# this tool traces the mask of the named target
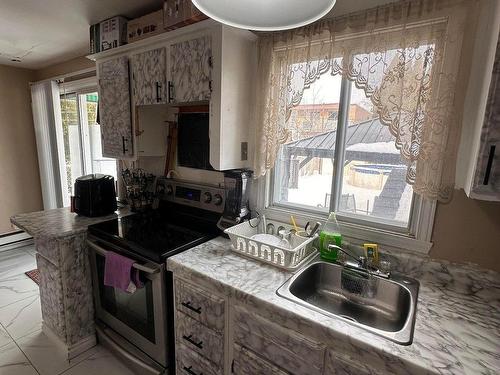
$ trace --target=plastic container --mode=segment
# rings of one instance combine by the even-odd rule
[[[338,255],[337,250],[328,248],[331,243],[340,247],[342,244],[342,237],[338,223],[334,211],[329,216],[329,217],[324,227],[320,233],[320,254],[322,259],[330,261],[336,261]]]

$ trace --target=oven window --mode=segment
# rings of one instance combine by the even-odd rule
[[[144,287],[131,294],[123,292],[122,291],[108,286],[104,286],[104,272],[105,258],[97,254],[96,259],[99,284],[100,301],[102,308],[119,320],[153,343],[155,342],[154,310],[153,289],[152,281],[145,277],[141,277]]]

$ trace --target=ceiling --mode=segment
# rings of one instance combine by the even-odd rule
[[[93,24],[115,15],[121,15],[131,18],[136,17],[161,8],[163,4],[162,0],[21,0],[0,0],[0,64],[9,65],[33,69],[38,69],[84,55],[88,53],[89,25]],[[338,0],[328,17],[344,14],[365,8],[377,6],[395,0]],[[11,61],[19,58],[20,62]]]

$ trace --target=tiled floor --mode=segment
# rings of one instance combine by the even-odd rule
[[[41,327],[42,320],[40,308],[39,291],[37,285],[23,273],[36,267],[34,246],[29,246],[6,251],[0,251],[0,375],[102,375],[132,375],[132,373],[107,350],[100,346],[93,348],[70,361],[66,360],[57,346],[42,332]]]

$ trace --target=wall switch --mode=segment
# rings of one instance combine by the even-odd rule
[[[241,142],[241,159],[242,161],[246,161],[248,158],[248,142]]]

